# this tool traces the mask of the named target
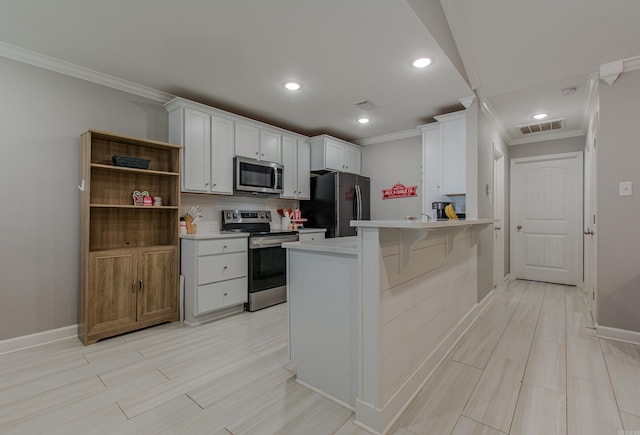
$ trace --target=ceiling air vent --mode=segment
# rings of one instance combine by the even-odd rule
[[[564,128],[564,119],[558,119],[554,120],[545,121],[527,125],[521,125],[516,127],[521,135],[527,135],[535,133],[539,133],[558,130]]]

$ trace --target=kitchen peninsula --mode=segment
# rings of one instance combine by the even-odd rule
[[[415,220],[381,221],[352,221],[350,225],[358,228],[358,236],[305,242],[286,243],[287,255],[290,344],[290,357],[296,368],[298,381],[355,410],[355,422],[377,433],[384,433],[415,395],[442,359],[491,298],[492,294],[479,301],[477,294],[477,244],[479,232],[493,224],[490,218],[439,222]]]

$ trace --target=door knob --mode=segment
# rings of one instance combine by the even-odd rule
[[[590,229],[588,229],[584,231],[584,234],[587,235],[592,235],[595,233]]]
[[[516,229],[517,228],[519,230],[523,229],[522,228],[522,225],[517,225]]]

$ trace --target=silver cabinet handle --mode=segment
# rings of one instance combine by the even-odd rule
[[[523,229],[522,228],[522,225],[517,225],[516,229],[517,228],[519,230]]]
[[[226,292],[222,295],[226,297],[228,294],[227,292]]]
[[[143,280],[139,280],[139,290],[142,291],[143,289]]]
[[[501,227],[495,227],[494,230],[495,230],[498,231],[496,230],[501,230]]]
[[[224,266],[223,269],[223,270],[227,270],[228,268],[228,266]]]
[[[584,234],[587,235],[594,235],[594,232],[590,229],[588,229],[584,231]]]

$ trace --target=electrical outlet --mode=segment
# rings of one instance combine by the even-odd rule
[[[619,182],[619,196],[631,196],[632,194],[632,182],[630,181],[626,181],[624,182]]]

